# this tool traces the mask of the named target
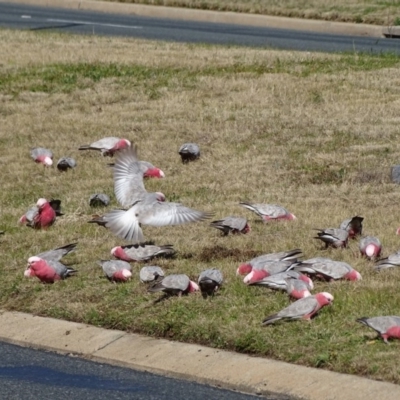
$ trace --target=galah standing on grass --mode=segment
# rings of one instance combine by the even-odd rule
[[[111,251],[111,255],[117,258],[128,262],[133,261],[137,262],[150,260],[158,256],[171,256],[175,254],[175,250],[173,249],[173,245],[169,245],[159,246],[153,245],[141,244],[139,245],[130,245],[114,247]]]
[[[222,231],[225,236],[230,233],[234,234],[238,234],[240,233],[245,234],[251,231],[251,229],[248,223],[246,218],[230,216],[223,219],[210,222],[211,226]]]
[[[357,236],[362,234],[362,227],[363,229],[362,223],[364,219],[364,218],[359,216],[355,216],[354,218],[348,219],[345,220],[341,223],[339,228],[347,231],[349,235],[349,238],[352,239],[356,237]]]
[[[217,269],[213,268],[214,269],[208,269],[201,272],[198,279],[198,284],[203,295],[207,295],[212,296],[220,288],[223,282],[223,275],[221,271]]]
[[[380,260],[378,260],[374,268],[376,271],[380,271],[384,269],[394,268],[400,266],[400,249],[399,251],[395,253],[390,255],[386,258],[384,258]]]
[[[44,260],[51,261],[51,260],[55,261],[59,261],[65,256],[71,252],[75,251],[76,247],[78,243],[72,243],[67,245],[38,254],[35,256],[37,257]]]
[[[35,147],[37,148],[32,148],[30,152],[31,158],[37,163],[43,164],[45,166],[52,166],[53,162],[53,154],[51,150],[45,148],[39,147]]]
[[[50,203],[45,198],[40,198],[36,204],[36,208],[31,208],[19,219],[19,223],[32,227],[36,229],[45,229],[52,225],[55,221],[56,217],[56,211],[52,207]]]
[[[140,279],[140,281],[144,283],[148,283],[161,280],[163,279],[165,275],[163,270],[158,266],[144,266],[140,271],[139,275]]]
[[[325,248],[328,248],[330,246],[336,248],[343,248],[347,247],[348,240],[349,234],[346,230],[338,228],[329,228],[325,229],[318,229],[317,237],[313,238],[320,240],[325,243]]]
[[[270,316],[264,319],[262,323],[264,325],[268,325],[276,322],[282,319],[292,320],[297,319],[302,319],[309,320],[323,307],[332,304],[334,297],[329,293],[325,292],[321,292],[321,293],[300,299],[291,304],[277,313]]]
[[[79,150],[92,150],[101,151],[103,156],[113,156],[117,152],[123,149],[127,148],[131,146],[131,142],[126,139],[115,137],[107,137],[94,142],[89,145],[83,145],[79,147]]]
[[[159,282],[151,286],[147,291],[152,293],[161,291],[169,295],[175,295],[182,296],[180,295],[194,292],[199,291],[199,286],[195,282],[191,281],[187,275],[181,274],[174,274],[167,276]]]
[[[179,154],[181,157],[182,163],[188,163],[189,161],[193,161],[197,160],[200,156],[200,149],[198,145],[194,143],[184,143],[179,149]]]
[[[54,260],[45,260],[35,256],[28,258],[28,265],[23,276],[28,277],[37,277],[41,282],[46,283],[53,283],[58,280],[64,279],[77,271],[71,268],[68,268],[64,265],[58,261]]]
[[[355,320],[361,323],[376,331],[383,339],[386,344],[389,344],[388,339],[393,338],[400,339],[400,316],[380,316],[376,317],[369,318],[365,317]]]
[[[310,290],[314,288],[313,282],[310,278],[303,274],[299,272],[290,270],[265,277],[262,270],[252,270],[244,279],[244,283],[251,285],[258,285],[268,287],[268,288],[286,291],[287,289],[287,279],[295,279],[303,281],[307,286]]]
[[[103,207],[108,206],[110,202],[110,198],[108,195],[101,193],[95,193],[97,194],[92,194],[89,199],[89,205],[92,207]]]
[[[127,262],[118,260],[102,260],[97,262],[102,268],[106,276],[110,281],[117,282],[124,282],[130,279],[132,275],[131,269],[131,265]]]
[[[382,245],[379,239],[375,237],[371,236],[366,236],[360,240],[359,247],[361,255],[365,256],[370,259],[375,259],[375,258],[380,256],[382,249]]]
[[[57,169],[62,172],[66,172],[68,169],[72,169],[76,167],[77,165],[76,160],[70,157],[63,157],[59,159],[57,163]]]
[[[288,211],[287,209],[281,206],[272,204],[253,204],[246,202],[240,202],[239,204],[248,209],[252,211],[262,218],[264,222],[279,220],[295,220],[296,216]]]

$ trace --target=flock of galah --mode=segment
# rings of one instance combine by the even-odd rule
[[[100,151],[103,156],[115,156],[115,163],[111,165],[113,169],[115,197],[122,208],[110,211],[89,221],[110,230],[114,235],[132,244],[112,248],[111,254],[115,259],[98,261],[106,277],[112,282],[123,282],[132,278],[131,262],[145,262],[160,256],[171,256],[176,253],[172,245],[159,246],[146,244],[142,226],[146,225],[155,226],[177,225],[196,222],[211,218],[213,214],[193,209],[180,204],[166,201],[166,196],[160,192],[147,192],[144,183],[145,178],[163,178],[165,173],[152,164],[138,159],[136,148],[129,140],[115,137],[107,137],[88,145],[83,145],[78,149]],[[346,263],[322,257],[301,260],[302,252],[300,248],[276,253],[265,254],[243,263],[237,269],[237,275],[245,275],[243,282],[247,285],[259,285],[271,289],[285,291],[293,301],[287,307],[264,319],[261,324],[268,325],[280,320],[311,319],[325,306],[332,304],[334,297],[326,292],[311,294],[314,287],[313,278],[328,281],[343,279],[351,281],[362,280],[360,273]],[[160,266],[144,266],[139,273],[141,282],[149,283],[148,292],[163,292],[164,296],[179,295],[201,291],[204,297],[213,296],[223,283],[223,273],[217,269],[208,269],[200,273],[196,283],[184,274],[165,275]],[[342,222],[338,228],[317,229],[316,239],[322,241],[326,247],[345,248],[350,240],[359,239],[360,254],[374,261],[376,271],[400,266],[400,252],[379,260],[383,246],[377,237],[362,236],[362,217],[356,216]],[[29,257],[25,277],[38,277],[41,282],[50,283],[66,278],[77,271],[62,264],[61,259],[75,249],[77,244],[73,243]],[[60,201],[40,198],[35,207],[31,208],[20,218],[19,222],[36,229],[48,229],[61,214]],[[357,321],[375,330],[387,344],[389,338],[400,338],[400,316],[378,316],[371,318],[361,318]],[[241,202],[240,205],[256,214],[265,222],[283,220],[296,220],[296,216],[280,205]],[[228,217],[211,222],[211,226],[221,231],[223,235],[236,234],[246,234],[252,230],[246,218],[234,216]],[[200,159],[200,149],[196,143],[184,143],[178,151],[183,164]],[[53,152],[47,149],[38,147],[31,150],[31,158],[47,167],[53,166]],[[97,192],[89,198],[90,206],[107,206],[110,202],[109,196]],[[70,157],[62,157],[57,163],[57,168],[64,172],[77,166],[76,161]]]

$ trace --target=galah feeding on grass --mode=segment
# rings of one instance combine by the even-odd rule
[[[51,260],[55,261],[59,261],[65,256],[71,252],[75,251],[77,244],[78,243],[72,243],[67,245],[38,254],[35,256],[41,259],[49,261]]]
[[[322,307],[332,304],[334,297],[330,293],[322,292],[315,295],[305,297],[296,301],[288,306],[277,313],[270,316],[264,319],[262,323],[264,325],[268,325],[276,322],[283,319],[289,320],[300,319],[310,320]]]
[[[66,172],[68,169],[72,169],[76,167],[77,165],[76,160],[70,157],[63,157],[59,159],[57,163],[57,169],[62,172]]]
[[[362,255],[370,259],[373,259],[380,256],[382,249],[382,245],[379,239],[375,237],[371,236],[366,236],[360,240],[359,247],[361,255]]]
[[[93,150],[100,151],[103,156],[113,156],[117,152],[123,149],[125,149],[131,146],[131,142],[126,139],[115,137],[107,137],[94,142],[89,145],[83,145],[79,147],[79,150]]]
[[[345,220],[341,223],[339,228],[347,231],[350,239],[354,238],[357,236],[362,234],[362,227],[363,229],[362,223],[364,219],[364,218],[359,216],[355,216],[354,218],[348,219]]]
[[[400,339],[400,316],[380,316],[376,317],[369,318],[365,317],[355,320],[361,323],[376,331],[382,338],[386,344],[389,344],[388,339],[393,338]]]
[[[240,202],[239,204],[248,209],[252,211],[262,218],[264,222],[279,220],[294,220],[296,219],[295,215],[291,213],[285,208],[281,206],[272,204],[253,204],[246,202]]]
[[[161,280],[163,279],[165,275],[163,270],[158,266],[144,266],[140,271],[139,275],[140,279],[140,281],[144,283],[148,283]]]
[[[320,240],[325,243],[325,248],[328,248],[330,246],[336,248],[343,248],[347,247],[348,240],[349,234],[346,230],[338,228],[329,228],[325,229],[318,229],[317,237],[313,238]]]
[[[50,203],[45,198],[40,198],[36,204],[36,208],[31,208],[19,219],[19,223],[28,226],[32,227],[36,229],[45,229],[52,225],[55,221],[56,217],[56,212]]]
[[[307,286],[310,290],[314,288],[313,282],[310,278],[303,274],[299,272],[290,270],[272,275],[268,276],[264,276],[265,274],[263,270],[252,270],[244,279],[244,283],[251,285],[258,285],[267,287],[273,289],[282,290],[286,291],[288,286],[287,279],[295,279],[303,281]]]
[[[194,143],[184,143],[179,149],[179,154],[181,157],[182,163],[188,163],[189,161],[193,161],[197,160],[200,156],[200,149],[198,145]]]
[[[104,273],[109,280],[115,282],[124,282],[130,279],[132,275],[131,269],[131,265],[127,262],[118,260],[102,260],[97,262],[102,268]]]
[[[375,267],[373,268],[377,271],[380,271],[384,269],[394,268],[400,266],[400,249],[399,251],[395,253],[390,255],[386,258],[377,261]]]
[[[222,231],[225,236],[230,233],[234,234],[238,234],[240,233],[245,234],[251,231],[251,229],[248,223],[246,218],[230,216],[223,219],[214,221],[210,223],[211,226]]]
[[[333,280],[344,279],[352,281],[357,281],[362,279],[361,274],[357,271],[353,269],[350,265],[344,262],[336,261],[332,260],[328,258],[317,257],[317,258],[306,260],[299,263],[294,266],[293,270],[315,276],[324,280]]]
[[[212,296],[221,286],[223,282],[223,275],[221,271],[217,269],[213,268],[214,269],[208,269],[201,272],[198,279],[198,284],[202,293],[205,297],[207,295]]]
[[[114,247],[111,251],[111,255],[117,258],[128,262],[133,261],[137,261],[137,262],[150,260],[155,257],[160,256],[171,256],[175,254],[175,250],[173,249],[173,245],[156,246],[156,245],[141,244],[139,245],[130,245]]]
[[[195,282],[191,281],[187,275],[181,274],[175,274],[164,277],[160,282],[156,283],[147,290],[152,293],[161,291],[168,295],[175,295],[182,296],[180,295],[194,292],[199,291],[199,286]]]
[[[97,194],[92,194],[89,199],[89,205],[92,207],[104,207],[109,205],[110,201],[110,197],[107,195],[103,193],[95,193]]]
[[[244,279],[244,283],[251,283],[255,281],[258,281],[266,277],[281,273],[289,270],[292,268],[293,262],[291,261],[269,261],[262,264],[254,266],[250,273],[246,275]]]
[[[53,154],[51,150],[45,148],[39,147],[35,147],[37,148],[32,148],[30,152],[31,158],[37,163],[43,164],[45,166],[52,166],[53,162]]]
[[[58,261],[54,260],[45,260],[35,256],[28,258],[28,265],[23,276],[28,277],[37,277],[41,282],[46,283],[53,283],[56,281],[66,278],[72,274],[78,272],[75,270],[67,267]]]

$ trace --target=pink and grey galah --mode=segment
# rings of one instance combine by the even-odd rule
[[[157,266],[144,266],[140,271],[139,275],[141,283],[149,283],[162,280],[164,278],[165,274],[161,267]]]
[[[244,279],[244,283],[251,285],[259,285],[267,287],[273,289],[286,291],[288,286],[287,281],[289,279],[295,279],[303,281],[307,286],[310,290],[314,288],[313,281],[307,276],[299,272],[290,270],[272,275],[268,276],[265,276],[265,272],[262,270],[252,270]]]
[[[103,156],[113,156],[117,152],[123,149],[125,149],[131,146],[131,142],[126,139],[115,137],[106,137],[94,142],[89,145],[83,145],[79,147],[79,150],[93,150],[100,151]]]
[[[363,238],[361,238],[359,245],[360,254],[370,259],[375,259],[375,258],[380,256],[382,249],[382,245],[379,239],[375,237],[371,236],[367,236]]]
[[[198,279],[198,284],[203,295],[204,296],[210,296],[214,295],[216,291],[218,291],[221,286],[223,282],[223,275],[221,271],[215,268],[211,268],[213,269],[208,269],[201,272]]]
[[[160,246],[144,244],[137,245],[130,245],[114,247],[111,251],[111,255],[121,260],[128,261],[126,262],[137,261],[135,262],[147,261],[159,256],[171,256],[175,254],[175,250],[173,249],[173,245],[166,245]]]
[[[37,163],[43,164],[45,166],[52,166],[53,162],[53,154],[51,150],[44,148],[40,147],[36,147],[31,149],[30,154],[32,159]]]
[[[71,157],[63,157],[59,159],[56,166],[57,166],[57,169],[61,172],[66,172],[67,170],[75,168],[77,165],[76,160]]]
[[[369,318],[365,317],[355,320],[361,323],[374,330],[380,335],[386,344],[389,344],[388,339],[393,338],[400,339],[400,316],[380,316],[376,317]]]
[[[264,325],[268,325],[276,322],[280,320],[294,320],[299,319],[310,320],[313,316],[317,314],[322,307],[333,304],[334,297],[330,293],[322,292],[315,295],[310,296],[299,299],[277,313],[270,316],[264,319],[262,323]]]
[[[294,220],[296,219],[295,215],[291,213],[285,208],[281,206],[272,204],[254,204],[246,202],[240,202],[239,204],[255,213],[260,217],[266,222],[277,220]]]
[[[293,270],[311,275],[324,280],[333,280],[344,279],[352,281],[357,281],[362,279],[361,274],[350,266],[350,265],[344,262],[335,261],[328,258],[318,257],[311,259],[307,260],[297,263],[293,268]]]
[[[325,248],[328,248],[330,246],[336,248],[343,248],[347,247],[348,242],[349,234],[346,230],[338,228],[329,228],[325,229],[318,229],[317,237],[313,238],[320,240],[325,243]]]
[[[109,280],[113,282],[124,282],[128,280],[132,277],[131,266],[128,262],[119,260],[102,260],[97,262],[102,268],[104,273]]]
[[[148,288],[148,292],[163,292],[168,295],[176,295],[181,296],[182,294],[186,294],[198,291],[200,290],[199,286],[195,282],[190,280],[188,276],[184,274],[173,274],[165,277],[159,282],[155,284]]]
[[[251,229],[246,218],[231,216],[226,217],[220,220],[213,221],[209,224],[213,227],[222,231],[223,235],[228,235],[229,233],[236,234],[245,234],[251,231]]]
[[[23,276],[28,277],[37,277],[41,282],[46,283],[53,283],[56,281],[66,278],[77,271],[71,268],[68,268],[57,260],[45,260],[35,256],[28,258],[28,265]]]
[[[384,269],[395,268],[400,266],[400,249],[399,251],[395,253],[390,255],[387,257],[377,261],[373,270],[380,271]]]
[[[198,145],[194,143],[183,143],[185,144],[181,145],[178,152],[181,157],[181,160],[183,164],[199,159],[200,155],[200,149]]]
[[[19,220],[19,224],[24,224],[31,227],[35,229],[46,229],[54,223],[56,219],[56,212],[52,206],[51,206],[50,202],[43,198],[40,198],[37,202],[35,207],[28,210]]]
[[[339,228],[347,231],[350,239],[352,239],[359,235],[361,235],[363,227],[362,223],[364,219],[365,218],[358,216],[356,216],[349,219],[342,221]]]

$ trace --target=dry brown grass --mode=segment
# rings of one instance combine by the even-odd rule
[[[400,90],[399,59],[392,56],[331,55],[179,44],[22,32],[0,31],[0,101],[1,229],[7,232],[0,239],[3,254],[0,266],[0,307],[122,329],[273,357],[292,362],[399,382],[399,366],[392,352],[400,345],[385,346],[380,340],[368,345],[375,334],[355,322],[356,317],[399,314],[399,269],[374,274],[371,263],[356,256],[358,244],[352,243],[350,249],[322,251],[313,238],[313,228],[336,226],[344,219],[357,214],[365,217],[365,233],[376,235],[383,241],[385,254],[399,250],[398,227],[399,187],[388,180],[390,166],[399,162]],[[113,196],[112,174],[99,154],[78,152],[78,146],[112,134],[130,139],[139,146],[140,157],[164,169],[166,179],[147,181],[147,189],[163,191],[168,199],[217,214],[216,218],[232,215],[247,216],[253,229],[249,235],[223,237],[206,223],[160,228],[144,227],[144,235],[158,244],[173,244],[179,253],[175,259],[155,261],[169,273],[183,272],[195,279],[203,268],[214,266],[223,270],[227,282],[217,297],[205,302],[200,295],[169,299],[149,308],[154,299],[138,281],[138,266],[133,280],[125,285],[111,285],[103,276],[95,260],[108,258],[110,249],[121,242],[105,229],[85,223],[93,212],[88,205],[89,195],[99,190]],[[348,262],[361,272],[364,279],[358,283],[317,283],[317,290],[334,293],[336,303],[311,323],[294,322],[263,328],[259,324],[264,317],[287,305],[286,295],[255,287],[247,288],[235,274],[238,263],[260,253],[302,248],[307,259],[320,254]],[[80,272],[78,276],[50,286],[22,278],[28,256],[78,240],[78,251],[68,258]],[[34,231],[17,225],[18,218],[41,196],[61,198],[65,214],[49,231]],[[242,200],[283,204],[299,218],[293,223],[264,224],[237,203]],[[39,145],[51,148],[57,158],[69,154],[77,159],[78,168],[63,175],[54,169],[44,170],[29,158],[29,147]],[[203,157],[197,162],[183,166],[176,151],[185,140],[199,143]]]

